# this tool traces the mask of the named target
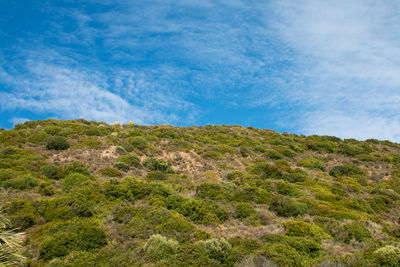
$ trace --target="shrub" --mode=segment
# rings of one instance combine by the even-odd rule
[[[307,257],[306,257],[302,255],[295,249],[288,245],[282,244],[270,244],[268,243],[261,249],[260,253],[265,256],[277,263],[281,266],[307,266],[308,260],[307,262]]]
[[[394,247],[394,246],[389,245],[384,247],[383,247],[376,250],[373,254],[373,261],[379,266],[391,266],[395,267],[396,266],[400,266],[400,250],[398,247]]]
[[[296,188],[296,187],[285,181],[278,181],[277,185],[276,183],[277,192],[280,194],[290,196],[299,196],[303,195],[303,192],[300,190]]]
[[[321,171],[325,171],[326,169],[326,168],[325,164],[321,161],[317,159],[313,158],[305,158],[298,161],[297,164],[302,167],[312,169],[320,169]]]
[[[156,234],[157,235],[152,235],[147,241],[144,246],[144,249],[147,255],[154,260],[158,261],[160,260],[167,259],[176,254],[179,246],[179,242],[173,239],[168,239],[162,235]]]
[[[285,223],[284,224],[285,230],[285,234],[289,236],[304,237],[309,237],[315,240],[320,241],[321,239],[325,239],[329,237],[319,226],[310,224],[310,223],[305,222],[301,221],[293,220]]]
[[[171,163],[162,159],[151,158],[147,158],[143,163],[143,166],[153,171],[160,171],[168,173],[172,173],[174,172],[171,166]]]
[[[63,189],[63,190],[68,191],[75,187],[81,186],[81,185],[87,181],[92,180],[94,180],[90,177],[86,176],[79,173],[72,173],[65,177],[61,184]]]
[[[23,176],[18,176],[14,178],[6,180],[1,183],[1,186],[5,188],[11,188],[20,190],[31,189],[35,187],[39,184],[38,179],[30,175],[21,175]]]
[[[140,150],[142,150],[146,148],[147,146],[147,142],[144,138],[140,136],[135,136],[137,137],[133,137],[130,141],[130,142],[132,145]]]
[[[85,175],[90,175],[90,173],[88,169],[88,165],[84,163],[78,162],[72,162],[65,165],[60,166],[57,170],[57,175],[59,179],[66,177],[68,174],[73,173],[79,173]]]
[[[234,170],[227,173],[227,179],[232,180],[240,180],[244,176],[243,172],[242,172],[239,170]]]
[[[52,149],[57,150],[64,150],[68,149],[70,145],[69,144],[65,137],[60,136],[56,136],[49,139],[46,145],[46,148],[50,150]]]
[[[109,177],[122,177],[122,173],[119,170],[112,167],[106,167],[104,168],[103,168],[99,170],[102,175]]]
[[[234,196],[234,200],[241,202],[244,202],[253,201],[258,204],[263,204],[267,203],[270,199],[270,194],[265,190],[261,188],[253,186],[241,186],[243,187],[238,187],[238,189],[235,195]]]
[[[235,214],[236,212],[236,217],[240,219],[244,219],[251,216],[256,214],[256,212],[254,208],[251,204],[247,203],[239,203],[236,205]]]
[[[217,151],[211,150],[207,151],[206,151],[202,153],[201,152],[201,156],[206,159],[213,159],[215,160],[223,157],[223,154]]]
[[[276,213],[277,215],[285,217],[294,217],[305,214],[307,211],[307,205],[304,203],[302,203],[284,196],[277,196],[272,199],[270,206],[270,209]]]
[[[59,177],[57,175],[57,168],[56,166],[52,164],[47,164],[49,165],[45,165],[42,169],[42,174],[48,178],[51,179],[58,179]]]
[[[113,167],[121,171],[128,171],[130,168],[131,167],[127,164],[123,162],[117,162],[115,163],[114,163]]]
[[[363,242],[368,240],[372,238],[372,235],[370,231],[363,225],[359,223],[354,223],[350,224],[346,224],[342,227],[345,233],[344,242],[349,244],[352,239],[353,239],[359,242]]]
[[[343,176],[362,175],[364,174],[364,171],[360,168],[351,164],[343,164],[345,165],[336,166],[331,169],[329,173],[331,176],[336,177]]]
[[[201,198],[208,198],[214,200],[221,200],[223,199],[228,200],[232,199],[232,195],[234,188],[231,187],[227,184],[205,184],[207,183],[199,185],[196,189],[196,195]]]
[[[117,146],[115,150],[116,153],[122,155],[124,155],[128,153],[128,152],[125,148],[121,146]]]
[[[140,160],[137,156],[133,154],[128,154],[130,155],[122,155],[118,157],[116,161],[125,163],[129,166],[134,167],[139,167],[140,165]]]
[[[232,247],[229,242],[222,238],[218,239],[214,238],[213,239],[205,240],[206,241],[201,240],[196,242],[195,244],[206,253],[209,257],[209,258],[218,260],[219,262],[224,263],[226,259],[227,259],[231,252]]]
[[[269,150],[264,154],[271,159],[277,160],[280,159],[284,158],[284,156],[282,154],[275,150]]]
[[[146,178],[153,181],[154,180],[166,180],[168,178],[166,174],[164,172],[160,171],[151,171],[147,174]]]
[[[58,257],[63,257],[73,251],[88,251],[88,250],[100,248],[106,245],[106,236],[104,231],[91,224],[81,222],[83,223],[67,223],[56,226],[55,233],[45,239],[39,246],[39,259],[48,260]]]

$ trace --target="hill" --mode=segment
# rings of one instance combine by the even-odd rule
[[[46,120],[25,122],[10,130],[0,129],[0,181],[3,212],[17,231],[26,233],[25,250],[26,264],[32,266],[295,266],[400,266],[400,145],[389,141],[344,139],[328,136],[302,136],[240,126],[217,126],[191,127],[121,125],[81,120]]]

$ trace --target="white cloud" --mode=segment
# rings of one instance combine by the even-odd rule
[[[25,72],[21,74],[0,69],[0,76],[3,83],[12,88],[12,92],[0,92],[0,108],[7,110],[21,109],[45,114],[49,113],[65,119],[78,118],[82,117],[88,119],[105,121],[110,123],[114,121],[127,122],[131,120],[139,124],[162,123],[178,120],[177,114],[172,113],[184,108],[179,106],[167,113],[160,107],[160,103],[169,102],[173,105],[180,102],[164,95],[155,88],[123,88],[130,91],[126,98],[109,90],[109,85],[101,73],[81,68],[75,67],[66,59],[54,52],[50,62],[34,53],[32,58],[24,60]],[[129,72],[124,78],[133,82],[134,74]],[[70,63],[65,65],[52,63],[56,61],[62,61]],[[122,81],[118,78],[117,88]],[[186,108],[193,108],[188,103]],[[147,90],[144,94],[141,90]],[[186,104],[182,100],[182,106]]]
[[[370,137],[400,141],[400,108],[398,104],[400,100],[400,18],[400,4],[395,1],[369,1],[353,0],[321,1],[313,0],[287,1],[274,1],[273,7],[276,12],[270,21],[282,40],[293,49],[294,55],[293,61],[296,65],[296,72],[288,80],[285,101],[301,106],[308,111],[298,125],[304,132],[334,135],[345,137],[353,136],[363,139]]]

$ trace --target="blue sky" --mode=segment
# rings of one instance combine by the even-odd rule
[[[400,141],[400,1],[342,0],[328,1],[312,0],[257,0],[211,0],[69,1],[0,0],[0,127],[9,128],[20,121],[50,118],[71,119],[76,118],[125,123],[131,120],[138,124],[171,124],[181,126],[213,124],[236,124],[304,134],[334,135],[344,138],[374,138]]]

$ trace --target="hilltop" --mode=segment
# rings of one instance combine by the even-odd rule
[[[25,233],[24,252],[28,266],[293,266],[400,266],[400,144],[372,139],[362,141],[326,136],[304,136],[248,127],[207,125],[203,127],[141,126],[131,123],[123,125],[80,120],[66,121],[60,120],[28,121],[10,130],[0,129],[0,169],[1,203],[5,216],[12,222],[9,227]]]

